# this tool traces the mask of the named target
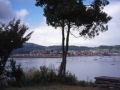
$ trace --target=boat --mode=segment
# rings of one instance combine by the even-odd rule
[[[111,64],[111,65],[115,65],[115,63],[116,59],[114,58]]]
[[[94,60],[98,60],[96,57]]]
[[[115,63],[110,64],[113,65],[115,65]]]

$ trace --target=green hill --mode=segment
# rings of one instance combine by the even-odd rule
[[[12,52],[15,53],[30,53],[32,51],[36,50],[37,51],[41,51],[45,50],[45,46],[43,46],[31,43],[24,43],[22,48],[17,49]]]
[[[51,50],[61,51],[62,50],[61,46],[57,45],[51,46],[43,46],[32,43],[24,43],[22,48],[17,49],[12,52],[15,53],[25,53],[23,54],[28,53],[29,53],[33,51],[38,51]],[[81,51],[86,50],[92,50],[90,49],[95,50],[101,50],[108,49],[110,51],[115,51],[116,52],[120,51],[120,45],[110,46],[102,45],[98,47],[93,47],[79,46],[75,46],[71,45],[73,46],[69,46],[69,50]]]

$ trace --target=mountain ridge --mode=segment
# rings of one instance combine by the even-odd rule
[[[33,51],[37,51],[52,50],[61,51],[62,49],[60,45],[46,46],[44,46],[32,43],[24,43],[22,48],[17,49],[12,52],[13,54],[16,53],[24,53],[22,54],[27,53],[29,53]],[[81,46],[70,45],[69,48],[69,50],[81,51],[84,50],[95,50],[100,49],[98,50],[107,49],[110,51],[113,50],[116,51],[114,50],[120,51],[120,45],[112,45],[114,46],[106,45],[101,45],[97,47],[93,47]]]

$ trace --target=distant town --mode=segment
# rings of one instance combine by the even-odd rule
[[[81,51],[69,50],[68,52],[68,56],[120,56],[120,52],[115,52],[113,51],[111,52],[107,49],[105,49],[101,51],[99,50],[85,50]],[[29,53],[23,54],[12,54],[11,57],[35,57],[48,58],[46,57],[51,58],[49,57],[53,58],[52,57],[56,58],[60,58],[62,56],[62,52],[60,51],[61,52],[54,50],[47,50],[43,51],[33,51]]]
[[[23,47],[13,51],[13,54],[12,52],[11,57],[27,57],[25,58],[29,57],[33,57],[37,58],[35,57],[48,58],[46,57],[50,58],[48,57],[54,58],[52,57],[57,58],[58,58],[62,56],[62,51],[61,46],[55,45],[57,46],[43,46],[32,43],[25,43],[23,46]],[[71,56],[120,56],[120,45],[108,46],[103,45],[98,47],[94,47],[78,46],[69,46],[68,56],[70,57]]]

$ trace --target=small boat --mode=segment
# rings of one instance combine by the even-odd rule
[[[98,60],[96,57],[94,60]]]
[[[111,65],[115,65],[115,63],[111,63]]]
[[[111,65],[115,65],[115,63],[116,59],[114,58]]]

